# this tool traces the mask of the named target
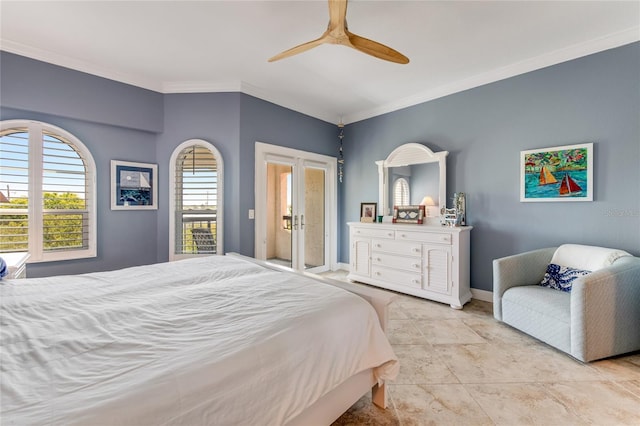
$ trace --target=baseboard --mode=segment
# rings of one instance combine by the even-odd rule
[[[350,270],[350,265],[346,263],[337,262],[337,269],[335,270],[343,270],[349,272]]]
[[[489,291],[471,288],[472,298],[483,301],[488,302],[493,302],[493,293]]]

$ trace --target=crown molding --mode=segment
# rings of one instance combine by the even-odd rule
[[[308,105],[287,98],[281,94],[272,92],[245,82],[241,82],[242,87],[241,89],[242,93],[246,94],[297,112],[303,114],[310,116],[314,118],[334,124],[336,123],[336,114],[318,108],[314,108]]]
[[[196,82],[164,82],[162,85],[162,93],[168,94],[185,93],[205,93],[228,92],[242,92],[242,82],[237,80],[233,81],[219,82],[194,81]]]
[[[345,116],[343,121],[348,124],[374,117],[433,100],[456,93],[533,71],[628,44],[640,41],[640,27],[636,26],[610,35],[574,45],[499,68],[423,92],[362,112]]]
[[[477,87],[578,58],[635,42],[640,41],[640,27],[636,26],[607,36],[580,43],[542,55],[512,64],[487,72],[432,89],[367,110],[342,116],[343,123],[348,124],[392,112]],[[288,99],[283,95],[271,92],[242,81],[212,82],[159,82],[119,72],[115,70],[97,66],[88,62],[61,55],[5,39],[0,39],[0,49],[12,53],[60,66],[161,93],[196,93],[241,92],[324,121],[335,124],[337,113],[331,113]]]
[[[9,40],[5,39],[0,39],[0,50],[59,66],[112,80],[142,88],[162,93],[162,85],[155,81],[124,73],[108,68],[97,66],[88,62],[62,55]]]

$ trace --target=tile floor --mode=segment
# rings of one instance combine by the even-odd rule
[[[446,305],[400,294],[391,307],[389,338],[401,363],[398,379],[389,386],[390,397],[388,410],[382,410],[372,404],[369,395],[362,398],[335,422],[333,426],[358,425],[537,425],[640,425],[640,353],[584,364],[520,332],[493,319],[491,303],[473,300],[458,312]],[[344,279],[344,273],[331,273],[331,278]]]

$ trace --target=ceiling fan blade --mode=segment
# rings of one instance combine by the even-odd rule
[[[401,64],[405,64],[409,63],[409,58],[397,51],[389,47],[382,44],[346,31],[346,32],[352,47],[362,52],[381,59]]]
[[[326,42],[326,33],[319,38],[299,45],[284,51],[268,59],[268,62],[272,62],[292,56],[306,51]]]
[[[338,28],[344,29],[346,26],[347,0],[328,0],[329,6],[329,15],[330,19],[328,27],[329,31]]]
[[[296,46],[270,58],[267,62],[273,62],[282,59],[304,52],[324,43],[345,45],[380,59],[402,64],[409,64],[409,59],[399,52],[385,45],[349,32],[347,29],[346,17],[347,9],[347,0],[328,0],[329,12],[329,22],[328,27],[324,34],[318,39]]]

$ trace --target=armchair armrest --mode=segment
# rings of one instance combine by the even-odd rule
[[[494,317],[499,320],[502,320],[502,309],[501,302],[504,292],[508,289],[515,286],[530,285],[539,283],[544,276],[547,267],[556,249],[557,248],[553,247],[531,251],[493,260],[493,305]]]
[[[610,266],[593,272],[573,281],[571,296],[571,355],[586,362],[640,349],[640,333],[637,328],[640,323],[640,258],[628,256],[619,259]]]

